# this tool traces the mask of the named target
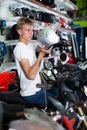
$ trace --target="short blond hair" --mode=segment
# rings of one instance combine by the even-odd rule
[[[18,19],[17,24],[17,30],[20,29],[22,29],[23,25],[26,24],[33,25],[33,22],[30,18],[26,17],[22,17]]]

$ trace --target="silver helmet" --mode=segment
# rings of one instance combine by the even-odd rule
[[[43,28],[39,34],[37,38],[37,39],[40,43],[42,46],[44,44],[47,48],[52,45],[59,42],[59,37],[55,32],[55,31],[48,26],[47,26]]]

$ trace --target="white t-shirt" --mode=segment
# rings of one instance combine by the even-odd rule
[[[36,78],[33,80],[28,79],[22,69],[19,62],[20,62],[22,58],[24,58],[28,59],[31,66],[35,63],[36,59],[35,48],[33,48],[32,44],[34,43],[30,44],[30,42],[28,45],[22,44],[24,43],[19,42],[14,49],[14,56],[17,68],[18,74],[20,81],[20,87],[21,89],[20,94],[23,96],[27,96],[35,94],[36,92],[40,90],[40,88],[37,88],[36,85],[37,83],[41,83],[41,81],[40,76],[38,71]]]

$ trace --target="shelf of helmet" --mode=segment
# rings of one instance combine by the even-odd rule
[[[65,19],[67,21],[71,21],[72,19],[66,15],[65,15],[59,10],[58,3],[59,3],[61,2],[59,0],[55,1],[57,0],[54,1],[57,3],[57,7],[58,8],[54,9],[39,2],[35,0],[29,0],[31,1],[27,0],[3,0],[5,1],[1,0],[1,5],[0,12],[1,16],[0,14],[0,19],[11,19],[13,16],[12,11],[11,13],[11,9],[10,11],[12,5],[15,4],[14,6],[15,10],[17,8],[26,7],[30,9],[32,9],[38,11],[46,12],[50,14],[52,14],[56,16],[58,19],[60,17]],[[65,4],[67,3],[68,4],[70,5],[69,6],[72,5],[73,8],[69,7],[68,7],[69,10],[73,9],[71,10],[77,10],[77,7],[74,5],[70,3],[70,4],[69,4],[69,1],[70,0],[66,0],[65,3],[63,0],[61,3],[63,3],[61,4],[65,6],[65,10],[66,8]],[[4,14],[3,12],[4,9]],[[66,1],[68,1],[68,2],[66,2]],[[19,11],[21,11],[20,9]]]
[[[23,4],[31,8],[32,8],[37,11],[47,12],[47,13],[55,15],[59,20],[60,17],[65,19],[67,22],[72,20],[69,16],[64,14],[63,12],[62,14],[62,10],[61,12],[58,7],[60,6],[58,6],[59,0],[57,2],[55,1],[57,4],[57,8],[54,9],[39,2],[35,0],[27,1],[29,0],[16,0]],[[68,7],[69,10],[77,10],[77,8],[73,3],[74,6],[72,6],[73,8]],[[72,2],[69,4],[69,2],[69,0],[67,0],[68,2],[68,3],[63,1],[62,3],[61,1],[62,5],[65,5],[64,3],[65,3],[70,5],[68,6],[73,5],[71,4]],[[63,6],[63,7],[64,7],[65,6]],[[65,7],[65,9],[66,9],[66,8]]]
[[[26,7],[30,9],[32,8],[33,9],[38,11],[39,10],[43,11],[44,12],[52,13],[52,14],[57,16],[58,19],[58,21],[60,16],[61,17],[65,19],[66,19],[64,22],[66,22],[62,24],[68,23],[67,22],[66,20],[68,20],[68,22],[70,22],[74,21],[72,19],[66,16],[59,11],[53,9],[45,5],[41,4],[41,3],[34,0],[28,1],[30,0],[1,0],[1,2],[0,0],[1,4],[0,15],[1,13],[0,17],[1,17],[0,19],[5,19],[6,21],[6,25],[7,27],[11,26],[10,27],[16,23],[19,17],[18,15],[17,17],[13,16],[13,15],[11,11],[11,9],[21,8],[25,6]],[[64,30],[71,32],[72,32],[72,29],[68,27],[60,27],[60,25],[59,20],[57,23],[56,21],[56,24],[53,24],[54,28],[57,28],[55,27],[56,25],[58,30],[59,29],[61,31],[66,31]],[[15,40],[8,40],[8,43],[6,40],[6,42],[8,46],[11,45],[13,45],[17,43],[13,41]],[[43,26],[44,22],[42,21],[33,20],[36,22],[34,23],[39,23],[40,26],[38,26],[43,28]],[[3,35],[1,38],[2,40]],[[4,14],[3,12],[4,9]],[[5,41],[5,38],[4,39]]]
[[[38,42],[38,38],[37,40],[38,36],[38,32],[42,30],[44,32],[48,32],[48,31],[43,28],[47,27],[51,27],[51,31],[49,32],[53,31],[56,33],[56,31],[58,36],[61,32],[61,35],[64,31],[64,35],[70,34],[74,32],[75,31],[71,29],[73,28],[67,27],[62,27],[63,25],[58,22],[58,23],[53,24],[49,25],[50,24],[46,25],[45,24],[47,23],[42,22],[44,23],[36,21],[35,22],[33,28],[34,26],[33,30],[34,28],[33,32],[34,31],[33,35],[34,33],[33,38],[33,40],[31,42],[33,43]],[[4,36],[4,42],[5,42],[7,46],[12,46],[16,45],[16,44],[18,41],[18,35],[16,29],[16,25],[15,27],[18,18],[19,18],[18,16],[15,20],[15,18],[11,19],[15,22],[10,21],[6,21],[6,23],[9,28],[6,28],[5,35],[4,34],[5,38]],[[54,39],[52,36],[51,40],[53,38]]]
[[[62,19],[63,22],[64,24],[66,23],[66,24],[71,24],[73,20],[69,17],[65,15],[62,13],[60,11],[53,9],[50,7],[40,3],[41,3],[35,0],[31,0],[30,2],[29,0],[5,0],[3,1],[3,0],[1,0],[1,8],[0,8],[0,19],[2,19],[2,20],[4,19],[4,20],[6,20],[6,26],[11,26],[16,23],[19,17],[19,16],[23,16],[23,14],[22,14],[22,9],[21,8],[25,8],[25,11],[28,8],[31,11],[31,9],[38,12],[35,13],[39,12],[41,13],[44,12],[44,14],[40,14],[40,16],[38,16],[44,18],[44,21],[39,21],[39,18],[38,19],[36,19],[35,18],[33,19],[35,22],[42,22],[43,23],[43,22],[46,22],[46,20],[48,20],[47,23],[50,23],[51,20],[51,24],[52,22],[54,23],[54,22],[60,22],[60,19]],[[17,14],[17,16],[14,15],[14,12],[11,12],[16,10],[17,12],[15,12]],[[56,0],[55,1],[58,4],[58,3],[60,0],[58,0],[56,1]],[[78,9],[76,7],[73,6],[74,9]],[[66,1],[68,1],[69,4],[69,0],[66,0],[65,3],[67,3]],[[61,4],[63,2],[64,5],[64,1],[62,0]],[[39,15],[39,14],[35,14],[35,15]],[[3,10],[4,10],[4,13],[3,13]],[[18,16],[18,14],[21,14]],[[48,13],[46,14],[46,12]],[[29,17],[29,15],[27,17]],[[52,13],[52,16],[51,16]],[[59,1],[57,2],[57,1]],[[41,12],[41,11],[43,11]],[[54,17],[54,16],[56,16]],[[51,19],[49,20],[49,19]],[[72,4],[71,4],[72,5]],[[58,9],[58,8],[57,8]],[[25,13],[25,12],[24,12]],[[29,12],[28,12],[29,13]],[[42,17],[43,16],[43,17]],[[42,19],[43,20],[43,19]],[[64,22],[65,22],[65,23]]]

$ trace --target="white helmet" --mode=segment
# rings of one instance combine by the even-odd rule
[[[37,38],[41,45],[43,45],[43,44],[47,47],[48,47],[54,44],[59,42],[59,37],[55,32],[55,31],[48,26],[47,26],[43,28],[39,34]]]

